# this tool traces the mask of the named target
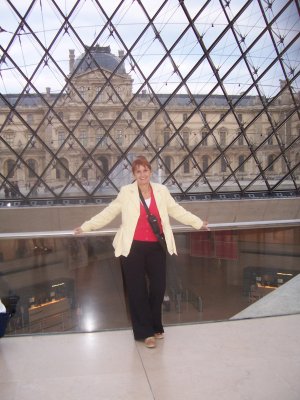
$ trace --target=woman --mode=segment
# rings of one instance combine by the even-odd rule
[[[128,298],[134,336],[136,340],[144,340],[145,346],[151,348],[155,347],[155,339],[161,339],[165,336],[162,322],[162,305],[166,284],[166,253],[150,226],[145,208],[139,197],[139,191],[143,196],[151,214],[157,217],[160,231],[165,240],[167,251],[171,254],[177,254],[175,243],[169,220],[169,215],[185,225],[190,225],[196,229],[207,229],[207,223],[191,213],[187,211],[174,200],[165,186],[150,181],[152,172],[151,165],[144,156],[140,156],[132,162],[132,171],[135,179],[134,183],[122,187],[117,197],[101,212],[85,223],[80,227],[75,229],[74,233],[78,234],[102,228],[114,219],[121,212],[122,222],[113,241],[116,257],[120,257]]]

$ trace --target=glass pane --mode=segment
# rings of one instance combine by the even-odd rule
[[[226,190],[241,195],[249,187],[254,191],[264,191],[267,196],[276,196],[278,191],[290,190],[296,195],[299,189],[298,174],[293,179],[293,170],[297,170],[298,155],[300,151],[299,88],[298,10],[295,2],[269,1],[266,7],[260,7],[255,0],[243,4],[238,2],[203,1],[133,2],[122,0],[116,3],[87,0],[73,4],[30,2],[16,4],[7,1],[3,7],[4,22],[1,26],[0,133],[0,197],[7,202],[4,185],[12,190],[10,197],[19,197],[20,204],[26,205],[31,197],[38,197],[40,204],[46,204],[48,197],[56,198],[57,205],[72,196],[78,201],[83,197],[89,202],[96,202],[102,191],[111,198],[121,185],[131,181],[132,177],[120,166],[131,162],[136,156],[143,154],[150,160],[160,160],[161,168],[154,172],[159,182],[167,183],[175,195],[197,192],[218,197]],[[271,155],[280,160],[273,173],[267,159]],[[240,154],[246,157],[245,170],[237,169]],[[18,185],[19,192],[12,189]]]
[[[11,318],[7,331],[7,335],[35,333],[94,331],[100,330],[129,328],[130,324],[119,259],[114,257],[112,245],[112,236],[100,236],[73,237],[29,237],[25,239],[0,239],[0,298],[15,295],[19,297],[16,314]],[[266,295],[273,292],[300,272],[296,255],[300,253],[300,227],[282,227],[274,228],[175,233],[175,238],[179,256],[167,256],[167,286],[163,306],[163,320],[165,325],[229,319]]]

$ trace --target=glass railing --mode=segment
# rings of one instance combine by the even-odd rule
[[[113,229],[74,237],[72,231],[0,234],[0,297],[6,299],[12,296],[18,296],[16,313],[9,321],[6,331],[6,335],[67,332],[85,332],[130,328],[130,322],[119,260],[114,257],[112,245]],[[210,224],[210,231],[190,231],[189,228],[173,226],[179,256],[168,256],[167,269],[167,289],[163,305],[164,325],[193,323],[229,319],[252,304],[275,291],[300,272],[299,258],[300,254],[300,220],[291,221],[265,221],[260,223]]]

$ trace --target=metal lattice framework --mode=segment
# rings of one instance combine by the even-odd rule
[[[7,0],[2,9],[0,60],[1,81],[0,110],[0,194],[4,202],[13,199],[21,204],[35,204],[39,201],[58,202],[74,200],[98,201],[115,196],[121,185],[132,180],[130,164],[135,155],[144,154],[151,161],[157,180],[168,185],[174,196],[196,198],[286,195],[293,196],[299,194],[300,175],[299,66],[299,4],[297,0],[189,0],[152,1],[128,0],[107,3],[96,0],[61,1],[57,0],[25,0],[21,3]]]

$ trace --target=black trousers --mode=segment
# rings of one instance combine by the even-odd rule
[[[154,333],[163,332],[162,317],[162,306],[166,285],[166,253],[158,242],[151,242],[133,241],[128,257],[120,256],[125,287],[127,293],[133,331],[135,339],[143,339],[154,335]]]

